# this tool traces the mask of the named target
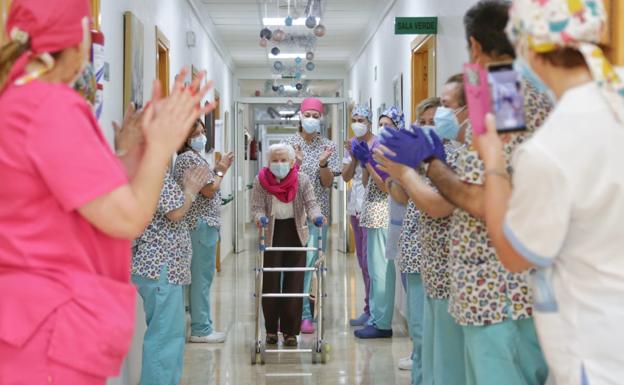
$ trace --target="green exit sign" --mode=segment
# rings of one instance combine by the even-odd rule
[[[436,17],[396,17],[395,20],[395,35],[404,34],[437,34],[438,18]]]

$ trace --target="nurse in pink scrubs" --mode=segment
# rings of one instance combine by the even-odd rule
[[[0,48],[0,306],[0,384],[104,384],[107,377],[117,374],[131,342],[134,322],[135,290],[130,283],[130,240],[139,235],[153,217],[171,153],[182,145],[194,120],[207,111],[196,107],[210,86],[192,93],[178,81],[168,99],[154,98],[142,117],[141,123],[145,146],[141,151],[129,151],[124,163],[111,152],[88,105],[70,86],[82,70],[89,44],[89,0],[65,0],[61,3],[47,0],[13,0],[7,24],[10,43]],[[123,164],[136,164],[136,169],[128,170]],[[190,87],[197,90],[198,81]]]

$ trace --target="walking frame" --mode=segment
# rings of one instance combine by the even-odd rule
[[[319,231],[317,247],[266,247],[266,230],[269,220],[266,216],[260,219],[261,227],[260,243],[254,270],[255,274],[255,339],[252,344],[251,355],[251,364],[265,364],[265,354],[270,353],[311,353],[313,364],[327,362],[329,355],[329,346],[324,340],[323,309],[323,300],[326,295],[324,281],[327,271],[323,249],[323,242],[322,231]],[[267,349],[261,337],[260,315],[262,302],[262,298],[302,298],[309,297],[311,293],[263,293],[263,272],[313,272],[317,276],[316,298],[318,310],[317,317],[317,325],[315,339],[312,348],[304,349]],[[264,254],[269,251],[314,251],[318,253],[317,263],[312,267],[264,267]],[[314,225],[320,229],[323,225],[323,217],[319,217],[314,220]]]

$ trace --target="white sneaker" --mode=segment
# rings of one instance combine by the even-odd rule
[[[411,357],[412,356],[406,356],[408,357],[401,358],[398,363],[398,368],[401,370],[410,370],[412,369],[413,361]]]
[[[226,338],[226,334],[222,332],[213,331],[210,335],[204,336],[191,336],[190,338],[190,342],[195,343],[222,343],[224,342]]]

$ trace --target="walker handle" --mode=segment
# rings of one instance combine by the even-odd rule
[[[267,227],[267,226],[269,222],[269,218],[265,216],[261,216],[263,217],[260,217],[260,221],[261,225],[263,228]]]
[[[316,218],[315,217],[314,223],[316,227],[322,227],[324,222],[324,217],[320,216]]]

